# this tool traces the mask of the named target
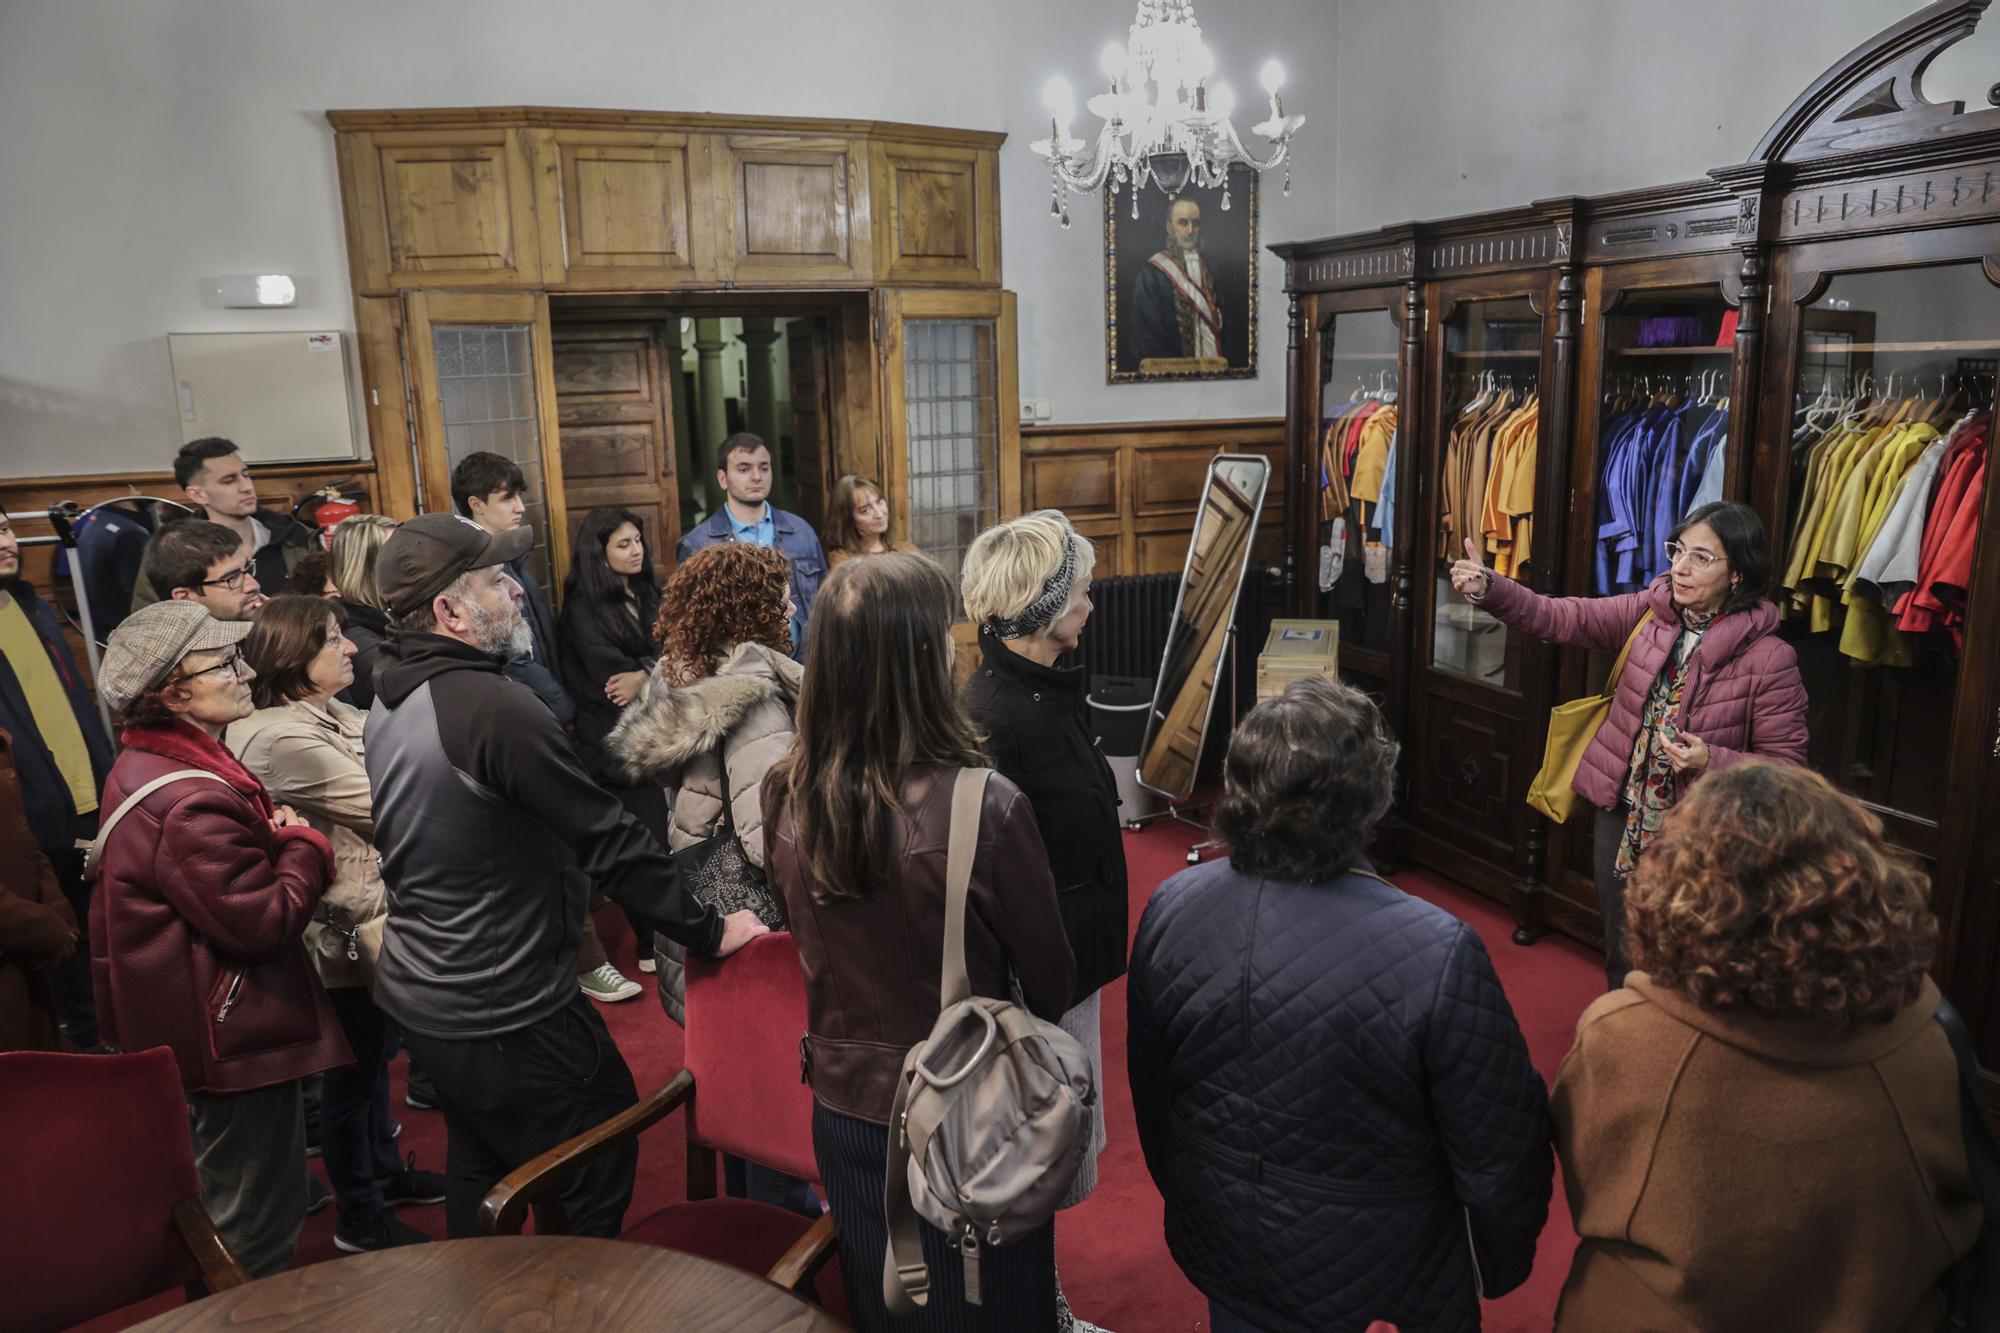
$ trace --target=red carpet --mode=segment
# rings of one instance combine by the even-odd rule
[[[1162,1235],[1162,1203],[1145,1170],[1136,1135],[1125,1071],[1125,988],[1122,980],[1106,989],[1103,1006],[1109,1143],[1099,1165],[1100,1184],[1091,1199],[1058,1220],[1058,1264],[1065,1290],[1079,1315],[1118,1333],[1191,1333],[1208,1328],[1206,1302],[1172,1263]],[[1572,1040],[1575,1019],[1604,986],[1599,956],[1557,936],[1525,949],[1511,943],[1511,921],[1496,904],[1416,869],[1395,877],[1405,889],[1453,912],[1476,929],[1487,946],[1541,1072],[1550,1080]],[[599,914],[598,925],[618,967],[647,986],[645,996],[603,1010],[644,1094],[668,1080],[681,1066],[680,1029],[661,1015],[650,979],[636,972],[632,937],[614,908]],[[1575,1242],[1559,1183],[1533,1275],[1521,1289],[1484,1307],[1486,1333],[1525,1333],[1548,1328]],[[675,1115],[645,1134],[631,1220],[684,1196],[685,1170],[681,1119]],[[1135,929],[1145,900],[1160,881],[1184,867],[1188,831],[1169,825],[1126,835]],[[442,1169],[444,1123],[439,1112],[410,1110],[402,1104],[404,1061],[394,1064],[393,1108],[405,1128],[399,1144],[427,1169]],[[342,1257],[332,1244],[333,1209],[307,1219],[299,1250],[299,1265]],[[178,1296],[165,1296],[86,1327],[120,1328],[178,1304]],[[442,1238],[443,1208],[403,1209],[402,1219]]]

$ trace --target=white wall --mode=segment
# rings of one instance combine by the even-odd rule
[[[1331,233],[1521,204],[1549,196],[1600,193],[1698,178],[1712,168],[1745,160],[1778,115],[1828,66],[1919,6],[1918,0],[1395,0],[1339,0],[1336,45],[1338,191]],[[1985,28],[1938,59],[1925,83],[1931,100],[1961,99],[1976,110],[2000,68],[2000,19],[1989,16]]]
[[[677,0],[117,0],[0,0],[0,452],[0,474],[25,475],[163,466],[178,441],[164,337],[167,332],[353,327],[328,108],[532,104],[885,119],[1009,132],[1001,157],[1005,282],[1020,294],[1022,396],[1052,401],[1057,420],[1135,420],[1281,413],[1285,332],[1280,266],[1264,264],[1261,378],[1215,385],[1109,386],[1103,382],[1100,209],[1086,200],[1065,232],[1048,219],[1044,165],[1024,147],[1037,134],[1041,83],[1059,66],[1080,89],[1094,77],[1097,50],[1131,23],[1129,0],[846,0],[740,0],[728,5]],[[1269,0],[1229,6],[1213,1],[1203,9],[1210,44],[1247,103],[1266,55],[1284,55],[1309,124],[1291,201],[1271,183],[1263,203],[1266,239],[1319,233],[1332,216],[1333,0]],[[277,312],[222,311],[203,292],[216,274],[283,270],[302,279],[299,307]]]

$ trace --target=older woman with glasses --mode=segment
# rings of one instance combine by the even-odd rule
[[[1673,806],[1704,773],[1724,769],[1751,755],[1801,765],[1807,757],[1807,697],[1792,646],[1777,635],[1780,613],[1770,599],[1775,568],[1764,528],[1754,512],[1744,505],[1718,501],[1692,510],[1668,537],[1669,570],[1643,591],[1600,598],[1550,598],[1485,568],[1471,539],[1449,575],[1456,591],[1511,627],[1548,642],[1610,652],[1632,643],[1609,714],[1580,762],[1572,788],[1595,807],[1594,867],[1611,990],[1622,985],[1629,966],[1622,949],[1624,883]]]
[[[238,650],[251,625],[217,620],[197,601],[167,599],[136,611],[112,633],[97,681],[103,697],[123,714],[122,751],[107,777],[89,938],[103,1039],[125,1051],[167,1046],[180,1064],[205,1202],[229,1248],[255,1277],[288,1267],[305,1213],[307,1194],[301,1079],[351,1062],[351,1055],[300,940],[335,873],[332,846],[290,807],[274,805],[264,786],[220,743],[224,729],[252,714],[255,673]]]

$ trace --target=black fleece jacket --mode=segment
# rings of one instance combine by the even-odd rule
[[[704,956],[717,951],[723,928],[720,916],[686,890],[662,846],[585,772],[547,708],[528,689],[504,676],[501,660],[441,634],[398,634],[383,645],[366,737],[366,762],[374,792],[376,838],[389,895],[387,928],[377,980],[377,1003],[404,1026],[438,1038],[484,1036],[515,1030],[550,1014],[574,997],[577,944],[590,884],[618,902],[639,923]]]

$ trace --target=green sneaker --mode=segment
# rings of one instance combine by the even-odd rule
[[[594,1000],[605,1003],[621,1002],[637,996],[643,991],[641,985],[625,977],[611,963],[607,962],[590,972],[579,975],[578,982],[583,993]]]

